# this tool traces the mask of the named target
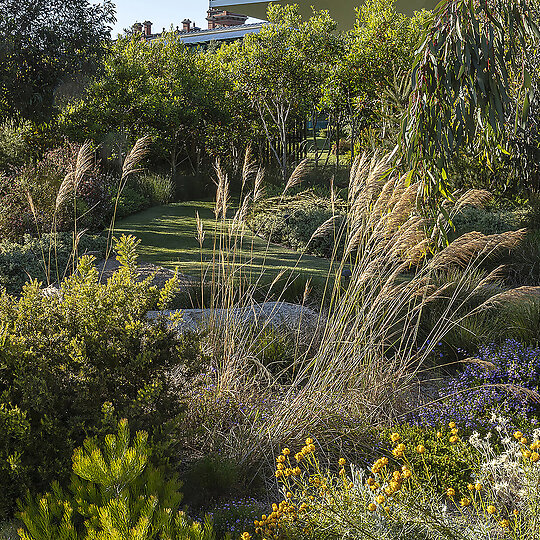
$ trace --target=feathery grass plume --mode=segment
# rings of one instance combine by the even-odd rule
[[[73,178],[73,189],[76,193],[80,184],[86,175],[93,169],[95,158],[93,147],[91,141],[85,141],[79,150],[77,157]]]
[[[468,265],[473,258],[481,258],[485,259],[503,250],[511,250],[521,243],[526,233],[526,229],[521,229],[517,231],[509,231],[498,234],[486,235],[482,233],[475,231],[464,234],[455,240],[441,251],[437,253],[432,261],[432,267],[437,268],[447,267],[454,265],[464,267]]]
[[[310,169],[309,163],[309,159],[305,158],[298,164],[291,174],[289,178],[283,191],[283,195],[289,190],[301,183],[304,178]]]
[[[141,162],[146,156],[148,154],[151,141],[150,135],[145,135],[137,140],[125,158],[122,168],[121,182],[127,179],[128,176],[139,172],[142,170],[139,166]]]
[[[215,207],[214,208],[214,213],[217,220],[221,214],[224,220],[226,217],[228,206],[228,191],[229,187],[228,176],[223,169],[219,160],[217,160],[214,166],[214,168],[217,178],[217,182],[215,182],[217,186]]]
[[[258,168],[256,161],[253,159],[251,145],[248,145],[246,148],[242,170],[242,190],[245,186],[257,172]]]
[[[320,225],[314,232],[307,243],[309,245],[313,239],[327,236],[330,233],[334,231],[334,221],[342,216],[337,215],[333,215]]]
[[[196,226],[197,230],[196,235],[197,242],[198,242],[200,247],[202,248],[205,236],[205,233],[202,220],[200,218],[198,211],[196,211]]]
[[[74,172],[72,171],[67,173],[62,182],[60,186],[56,197],[55,206],[55,211],[57,212],[62,204],[66,201],[73,189],[74,183]]]
[[[473,357],[469,357],[462,360],[459,360],[459,363],[467,364],[471,364],[478,365],[487,370],[492,371],[498,368],[492,362]]]
[[[451,216],[455,216],[464,206],[483,207],[493,199],[493,195],[487,190],[482,190],[472,189],[467,191],[458,198],[452,208]]]
[[[264,195],[264,190],[262,184],[264,179],[265,169],[263,168],[258,168],[255,179],[254,183],[253,200],[253,204],[256,204]]]

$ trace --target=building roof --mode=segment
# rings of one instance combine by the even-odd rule
[[[246,35],[252,33],[258,33],[265,23],[255,23],[226,27],[222,27],[211,29],[184,31],[176,31],[175,33],[183,43],[190,45],[191,44],[208,43],[212,41],[226,41],[240,39]],[[153,34],[146,39],[149,41],[160,38],[162,34]]]

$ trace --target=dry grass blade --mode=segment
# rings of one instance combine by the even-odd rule
[[[140,171],[139,165],[140,163],[148,153],[151,140],[151,136],[147,135],[138,139],[126,157],[123,164],[122,171],[121,181],[125,180],[129,176]]]
[[[304,158],[296,167],[290,176],[284,189],[283,194],[294,187],[300,183],[306,175],[309,170],[310,170],[308,158]]]
[[[477,358],[472,357],[461,360],[459,360],[459,363],[472,364],[478,365],[484,368],[489,371],[493,371],[497,369],[497,366],[491,362],[490,361],[482,360],[478,358]]]
[[[92,169],[94,165],[94,161],[95,157],[91,142],[87,140],[81,147],[78,153],[73,179],[73,188],[75,192],[78,190],[79,186],[83,179]]]

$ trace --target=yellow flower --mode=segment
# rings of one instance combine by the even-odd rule
[[[454,498],[456,493],[454,489],[452,488],[448,488],[446,492],[446,495],[450,498]]]
[[[499,522],[499,523],[502,528],[508,528],[510,523],[509,524],[509,520],[505,519],[504,519]]]
[[[289,448],[285,448],[282,450],[282,454],[285,456],[289,455],[290,453],[290,452]]]
[[[395,432],[396,433],[392,433],[390,438],[392,442],[398,442],[401,438],[401,437],[399,433]]]
[[[296,468],[292,469],[292,474],[295,476],[300,476],[301,474],[301,469],[298,467],[294,467]]]
[[[476,483],[475,486],[475,490],[477,491],[481,491],[483,489],[483,485],[480,483]]]
[[[249,532],[244,532],[241,537],[242,539],[243,540],[250,540],[251,538],[251,534],[250,536]]]
[[[402,477],[400,471],[395,470],[392,475],[394,480],[399,481]]]
[[[375,484],[375,482],[374,478],[370,477],[369,477],[366,482],[368,486],[371,486]]]
[[[314,442],[312,438],[307,438],[305,442],[307,446],[311,445]]]
[[[436,434],[437,438],[442,438],[442,434],[439,430]]]
[[[523,436],[523,434],[519,431],[515,431],[513,435],[516,440],[520,440]]]
[[[344,458],[340,458],[338,462],[339,465],[343,467],[345,465],[346,461]]]
[[[283,474],[283,471],[279,470],[276,470],[275,474],[276,478],[281,478]]]
[[[528,444],[528,441],[526,437],[522,437],[520,440],[520,443],[524,445]]]
[[[411,471],[407,469],[408,470],[403,471],[403,475],[402,473],[403,478],[407,479],[411,477],[412,475]]]
[[[341,468],[339,471],[339,475],[342,476],[344,476],[346,473],[344,468]]]
[[[532,457],[532,454],[530,450],[526,450],[522,451],[522,454],[525,459],[528,459]]]
[[[284,455],[279,455],[276,459],[277,462],[280,463],[286,462],[285,461],[286,459]]]
[[[422,445],[418,445],[416,448],[416,452],[420,454],[426,453],[425,452],[425,447]]]
[[[454,435],[449,438],[449,442],[452,444],[456,443],[458,441],[458,437]]]
[[[514,509],[513,512],[514,516],[517,516],[519,513],[520,512],[516,509]]]
[[[285,467],[283,463],[281,462],[279,462],[276,467],[278,471],[279,470],[283,470]]]
[[[488,514],[492,515],[497,513],[497,511],[496,507],[492,505],[488,505],[487,510]]]
[[[310,444],[309,447],[308,446],[310,452],[315,452],[316,448],[314,444]]]
[[[457,435],[459,430],[457,429],[459,428],[453,428],[451,431],[451,432],[453,435]]]
[[[535,452],[533,452],[530,457],[530,460],[535,463],[539,461],[540,457],[539,453]]]
[[[304,456],[303,455],[300,451],[299,453],[295,454],[295,458],[298,462],[302,460]]]
[[[460,502],[461,506],[466,507],[470,505],[471,504],[471,500],[470,499],[465,497],[466,498],[462,498]]]
[[[374,503],[370,503],[368,506],[368,510],[371,512],[374,512],[376,509],[377,508],[375,504]]]
[[[377,496],[376,499],[375,499],[378,504],[383,504],[385,500],[385,496],[381,494]]]
[[[456,428],[456,423],[452,421],[448,424],[449,428],[453,429]]]
[[[470,483],[467,486],[468,490],[470,491],[474,491],[475,489],[475,485]]]
[[[291,492],[287,492],[286,495],[287,498],[292,498],[292,494]]]

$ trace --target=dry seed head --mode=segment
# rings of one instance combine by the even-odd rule
[[[130,175],[138,172],[142,169],[138,167],[140,163],[148,153],[151,140],[151,138],[148,134],[143,137],[138,139],[126,157],[123,164],[122,171],[122,180],[126,179]]]
[[[303,159],[296,167],[290,176],[283,192],[283,194],[294,187],[300,183],[305,176],[309,170],[309,162],[308,158]]]

